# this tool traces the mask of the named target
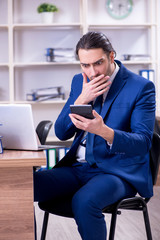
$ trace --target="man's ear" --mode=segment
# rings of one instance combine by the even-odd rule
[[[114,61],[114,52],[113,51],[109,53],[111,54],[109,56],[112,64]]]

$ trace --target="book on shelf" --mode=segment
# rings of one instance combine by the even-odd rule
[[[52,87],[44,88],[32,89],[30,93],[27,93],[26,97],[27,99],[27,101],[44,101],[52,99],[58,99],[63,100],[65,97],[64,91],[63,87],[59,86],[57,87]]]
[[[152,69],[142,69],[144,70],[140,70],[139,73],[141,76],[153,82],[154,82],[154,70]]]

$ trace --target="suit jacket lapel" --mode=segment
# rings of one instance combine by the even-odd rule
[[[121,66],[121,67],[114,80],[110,88],[107,96],[104,103],[102,108],[101,113],[102,118],[104,118],[112,104],[115,99],[116,98],[123,87],[125,85],[127,77],[127,73],[125,74],[124,75],[123,68],[125,68]],[[123,75],[122,73],[123,71]]]

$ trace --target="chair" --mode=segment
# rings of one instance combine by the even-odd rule
[[[114,240],[114,239],[116,224],[117,215],[121,215],[121,211],[118,209],[135,210],[142,211],[143,213],[146,231],[147,237],[148,240],[152,240],[152,236],[151,231],[149,219],[147,207],[147,203],[148,203],[150,199],[149,198],[145,198],[145,199],[139,196],[136,196],[131,198],[123,199],[103,209],[104,214],[105,213],[109,213],[112,215],[111,218],[111,223],[109,236],[109,240]],[[45,240],[48,222],[49,214],[50,213],[61,216],[73,218],[73,215],[71,207],[71,201],[69,200],[65,200],[65,202],[63,198],[62,202],[63,203],[59,202],[58,210],[56,204],[56,209],[54,209],[54,203],[51,201],[43,202],[39,202],[39,208],[45,211],[44,216],[43,225],[41,235],[41,240]],[[153,136],[152,142],[152,146],[150,152],[150,162],[153,181],[153,185],[157,184],[156,183],[158,173],[160,157],[160,136],[156,133],[154,133]]]
[[[53,122],[48,120],[44,120],[40,122],[39,123],[36,128],[36,132],[38,136],[40,142],[43,146],[45,144],[48,134],[53,124]],[[34,216],[35,232],[35,239],[37,239],[36,224],[36,219]],[[35,172],[38,167],[35,166],[33,169]]]
[[[44,145],[46,141],[46,139],[51,128],[53,124],[53,122],[48,120],[43,120],[45,121],[42,121],[38,124],[36,128],[36,132],[39,138],[41,144]]]
[[[156,119],[154,127],[154,132],[157,132],[160,136],[160,126],[158,120]]]

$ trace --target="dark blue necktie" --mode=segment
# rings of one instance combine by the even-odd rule
[[[91,165],[95,164],[96,162],[94,158],[93,152],[94,138],[95,134],[89,133],[87,134],[86,149],[86,154],[85,158],[87,162]],[[101,95],[98,97],[97,98],[94,105],[94,110],[98,113],[102,112],[101,111],[102,105],[103,95]]]

